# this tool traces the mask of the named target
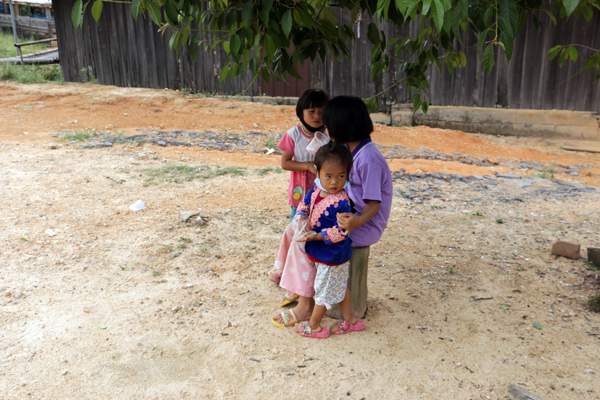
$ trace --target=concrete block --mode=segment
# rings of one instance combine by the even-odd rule
[[[557,241],[553,244],[551,252],[553,255],[565,257],[571,259],[576,260],[580,258],[580,252],[581,246],[578,244],[562,241]]]

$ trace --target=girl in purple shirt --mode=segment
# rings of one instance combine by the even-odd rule
[[[353,165],[350,176],[349,196],[353,202],[356,213],[338,214],[338,223],[341,228],[349,231],[353,244],[348,288],[350,292],[353,311],[356,318],[363,318],[367,310],[367,275],[370,246],[379,241],[386,227],[390,215],[393,190],[391,172],[384,157],[371,140],[373,125],[365,104],[359,97],[339,96],[330,101],[324,111],[324,123],[332,140],[347,145],[353,156]],[[340,317],[340,312],[334,309],[329,314],[335,317]]]

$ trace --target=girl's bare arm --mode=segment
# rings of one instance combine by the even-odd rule
[[[316,168],[312,162],[299,162],[292,159],[294,155],[284,152],[281,157],[281,167],[285,170],[302,172],[307,171],[312,173],[316,175]]]

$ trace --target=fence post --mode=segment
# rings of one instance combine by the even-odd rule
[[[17,26],[17,22],[15,12],[15,8],[13,4],[13,0],[9,0],[9,3],[11,19],[13,35],[14,43],[15,45],[18,43]],[[23,63],[23,59],[21,47],[15,46],[16,48],[17,50],[17,54],[20,60],[21,64]]]

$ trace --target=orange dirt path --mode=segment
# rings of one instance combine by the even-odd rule
[[[270,105],[236,100],[194,96],[171,90],[125,88],[88,84],[67,84],[22,85],[3,82],[0,86],[0,107],[3,111],[0,129],[0,140],[7,141],[48,143],[56,140],[52,133],[88,129],[126,133],[132,133],[138,129],[150,129],[204,131],[216,131],[242,135],[250,131],[281,133],[296,122],[294,106]],[[559,179],[575,180],[600,187],[600,154],[566,152],[560,149],[560,143],[539,139],[489,136],[427,127],[392,127],[377,125],[373,137],[375,142],[387,146],[399,145],[411,149],[427,149],[445,154],[459,153],[472,157],[494,161],[515,160],[543,163],[551,167],[557,165],[587,165],[577,177],[555,175]],[[255,167],[278,166],[278,157],[252,153],[214,151],[195,148],[157,148],[156,152],[165,157]],[[490,175],[497,172],[508,173],[511,169],[503,166],[487,167],[435,160],[412,160],[394,159],[389,162],[393,170],[404,169],[409,172],[440,172],[467,175]]]

